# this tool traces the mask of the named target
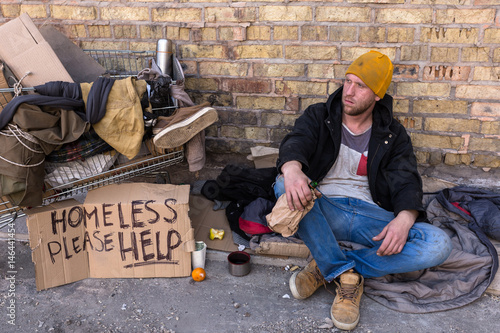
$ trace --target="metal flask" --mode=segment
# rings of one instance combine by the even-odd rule
[[[161,70],[163,74],[166,74],[172,77],[172,42],[167,39],[159,39],[157,43],[157,51],[156,49],[157,56],[156,61],[158,66]]]

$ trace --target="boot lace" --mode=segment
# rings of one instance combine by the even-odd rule
[[[355,303],[356,298],[359,291],[359,285],[349,285],[343,286],[339,283],[335,282],[338,286],[337,293],[338,296],[340,301],[346,300]]]

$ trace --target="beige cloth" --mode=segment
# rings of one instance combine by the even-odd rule
[[[306,206],[303,211],[295,210],[293,211],[289,209],[286,197],[286,193],[282,194],[278,199],[270,214],[266,216],[267,223],[269,228],[275,232],[280,233],[284,237],[289,237],[297,232],[299,223],[304,216],[311,210],[317,198],[313,190],[312,192],[313,198]]]
[[[106,114],[99,122],[93,125],[94,129],[99,136],[111,146],[129,159],[133,159],[138,154],[140,150],[144,134],[144,126],[143,111],[141,105],[141,99],[147,88],[147,83],[143,80],[138,80],[134,77],[128,77],[128,78],[115,81],[109,94],[106,106]],[[91,87],[93,83],[81,83],[83,100],[87,101],[88,96]]]

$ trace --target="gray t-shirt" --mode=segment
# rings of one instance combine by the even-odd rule
[[[338,158],[323,180],[319,184],[319,188],[322,193],[328,197],[350,197],[373,203],[369,188],[367,173],[367,163],[368,149],[371,132],[371,127],[363,133],[355,135],[343,124],[342,129],[342,140]]]

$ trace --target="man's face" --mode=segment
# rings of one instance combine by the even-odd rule
[[[375,103],[375,102],[381,100],[360,78],[353,74],[347,74],[344,84],[342,95],[342,108],[344,113],[351,116],[356,116],[362,114],[371,108]]]

